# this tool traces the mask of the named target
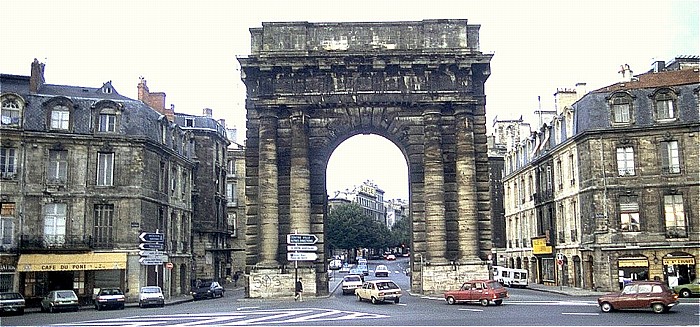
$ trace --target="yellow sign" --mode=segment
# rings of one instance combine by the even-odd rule
[[[663,258],[663,264],[666,265],[691,265],[695,264],[695,261],[693,257],[685,257],[681,258],[677,257],[672,257],[674,258]]]
[[[648,260],[646,259],[622,259],[618,260],[618,267],[648,267]]]
[[[544,238],[533,238],[532,241],[533,254],[551,254],[552,252],[552,247],[546,245],[546,239]]]
[[[20,256],[17,267],[17,271],[21,272],[36,271],[63,271],[86,270],[101,270],[126,269],[126,253],[89,253],[85,254],[24,254]]]

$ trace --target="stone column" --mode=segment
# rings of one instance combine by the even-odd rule
[[[292,137],[290,178],[290,211],[291,219],[290,228],[292,233],[296,232],[303,234],[307,234],[311,232],[311,210],[310,187],[310,173],[308,151],[308,117],[303,110],[296,110],[290,118]]]
[[[446,243],[446,236],[444,192],[444,172],[442,152],[440,124],[441,120],[439,108],[431,108],[424,111],[424,188],[425,210],[426,238],[426,259],[432,263],[443,263],[447,261],[445,257]]]
[[[456,166],[458,221],[458,241],[461,260],[466,261],[479,261],[479,247],[478,218],[475,157],[473,123],[467,115],[464,108],[456,112],[455,126],[456,140]]]
[[[260,252],[258,259],[259,266],[266,267],[275,267],[279,265],[277,260],[279,243],[278,190],[278,168],[277,145],[277,112],[269,108],[260,111],[259,142],[259,184],[258,201],[260,206],[259,211],[259,226],[260,234],[258,239]]]

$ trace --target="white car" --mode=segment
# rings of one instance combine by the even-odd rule
[[[145,286],[140,289],[139,296],[139,307],[143,308],[147,306],[152,305],[162,307],[164,307],[164,296],[160,287],[158,286]]]
[[[356,289],[361,287],[363,282],[361,276],[357,275],[345,275],[342,282],[342,287],[343,295],[350,294],[354,294],[355,290]]]
[[[371,301],[371,303],[375,304],[386,301],[392,301],[399,304],[399,300],[402,294],[401,288],[391,280],[371,280],[363,283],[362,287],[355,290],[355,293],[358,301],[367,300]]]
[[[382,265],[378,265],[375,269],[374,273],[375,277],[388,277],[390,272],[387,267],[388,266]]]

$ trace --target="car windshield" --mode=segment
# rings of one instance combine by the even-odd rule
[[[394,289],[398,289],[399,287],[393,282],[377,282],[376,285],[378,290]]]
[[[4,293],[0,294],[0,299],[9,300],[16,299],[20,299],[23,297],[18,293]]]
[[[57,292],[56,295],[57,298],[71,298],[75,297],[72,291],[59,291],[61,292]]]
[[[160,289],[158,288],[143,288],[142,291],[144,293],[159,293],[160,291]]]
[[[387,267],[383,265],[378,265],[380,266],[377,266],[376,270],[387,270]]]
[[[347,276],[343,278],[345,279],[343,280],[350,282],[361,282],[361,278],[357,276]]]

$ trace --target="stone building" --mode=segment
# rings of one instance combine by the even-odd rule
[[[231,240],[231,268],[227,275],[229,275],[245,271],[245,165],[245,150],[243,145],[237,142],[236,129],[227,129],[228,137],[230,144],[227,150],[227,172],[226,185],[227,211],[229,228]],[[240,278],[237,283],[241,283],[244,279]]]
[[[44,79],[44,65],[36,60],[31,64],[31,76],[0,75],[1,122],[0,161],[1,181],[0,196],[2,231],[0,250],[0,290],[17,290],[26,297],[30,305],[52,289],[75,289],[82,300],[89,301],[95,288],[113,286],[127,290],[128,298],[135,299],[141,285],[161,285],[166,295],[185,294],[189,291],[192,200],[192,170],[195,166],[193,133],[174,124],[164,116],[142,102],[120,95],[108,81],[98,88],[47,84]],[[172,269],[163,269],[163,265],[141,265],[139,250],[139,235],[144,232],[162,233],[164,237],[163,253],[157,255],[172,264]]]
[[[698,275],[697,265],[700,229],[698,222],[700,177],[698,135],[700,125],[698,92],[700,85],[697,56],[675,58],[671,63],[656,62],[651,71],[635,76],[627,66],[622,66],[623,81],[587,93],[580,88],[558,90],[555,96],[558,114],[516,149],[510,149],[506,158],[504,183],[507,238],[506,265],[530,269],[533,282],[612,290],[631,280],[660,279],[672,285],[690,281]]]

